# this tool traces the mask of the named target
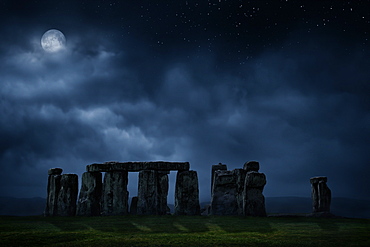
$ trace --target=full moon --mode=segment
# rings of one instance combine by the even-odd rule
[[[51,29],[46,32],[43,35],[41,39],[41,45],[44,50],[51,53],[54,53],[62,50],[65,49],[66,39],[64,35],[61,31],[55,29]]]

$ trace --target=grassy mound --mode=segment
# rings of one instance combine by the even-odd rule
[[[39,216],[27,217],[0,216],[0,246],[188,246],[316,246],[370,246],[370,220],[364,219],[351,219],[292,217],[270,217],[266,218],[215,216],[206,217],[172,216],[132,216],[110,217],[51,217],[47,218]]]

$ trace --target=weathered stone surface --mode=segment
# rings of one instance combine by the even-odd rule
[[[200,215],[199,192],[197,172],[192,170],[190,171],[182,171],[177,173],[175,192],[175,215]]]
[[[62,168],[52,168],[48,170],[48,175],[61,175],[63,170]]]
[[[57,214],[57,209],[58,197],[60,190],[60,185],[61,175],[49,175],[48,178],[47,193],[46,206],[44,214],[46,216],[56,216]],[[51,168],[49,171],[52,170]]]
[[[212,192],[214,178],[214,175],[215,171],[220,170],[227,170],[227,165],[225,164],[220,163],[216,165],[212,165],[211,176],[211,194]]]
[[[158,176],[158,214],[161,215],[166,215],[168,210],[167,201],[169,187],[169,183],[168,174],[170,172],[164,171],[159,171],[157,172]]]
[[[125,171],[136,172],[144,170],[149,170],[166,171],[175,170],[180,171],[189,170],[190,166],[189,162],[172,162],[157,161],[153,162],[106,162],[102,164],[95,164],[87,165],[86,168],[87,172],[98,172],[121,171]]]
[[[211,215],[237,215],[238,213],[237,192],[236,177],[233,171],[216,170],[215,173],[213,187],[211,202]]]
[[[159,171],[153,170],[144,170],[139,172],[138,197],[137,210],[137,214],[142,215],[165,215],[167,210],[168,181],[168,172]]]
[[[99,216],[101,213],[101,207],[102,185],[102,174],[99,172],[85,172],[82,176],[82,182],[78,201],[77,208],[77,215],[82,216]]]
[[[265,199],[262,193],[266,182],[266,178],[265,174],[254,171],[251,171],[247,173],[245,180],[243,198],[243,211],[246,216],[259,216],[263,217],[266,216],[265,203]]]
[[[260,168],[259,162],[255,161],[249,161],[245,163],[243,169],[244,167],[244,170],[248,171],[246,172],[254,171],[258,172]]]
[[[61,174],[60,185],[60,189],[58,197],[57,208],[57,215],[60,216],[75,216],[76,214],[76,204],[78,192],[78,176],[75,174],[63,174],[62,176]]]
[[[138,201],[138,197],[132,197],[130,207],[130,214],[135,215],[137,214],[137,207]]]
[[[245,215],[248,216],[257,216],[264,217],[266,216],[265,203],[265,199],[260,189],[254,188],[250,188],[246,190],[246,195],[245,193],[246,199],[245,203],[246,202],[244,210],[245,210]]]
[[[243,198],[245,179],[247,173],[246,170],[242,169],[235,169],[233,171],[236,181],[236,199],[238,208],[237,210],[237,214],[239,215],[243,215]]]
[[[128,178],[128,173],[125,171],[115,171],[113,172],[106,172],[104,177],[103,190],[102,201],[101,205],[102,215],[123,215],[128,214],[128,198],[129,194],[127,190]]]
[[[328,187],[326,183],[327,181],[327,177],[314,177],[310,179],[312,191],[313,211],[313,213],[327,212],[328,213],[330,212],[331,196],[331,191]]]
[[[266,177],[264,173],[262,173],[251,171],[253,172],[248,172],[245,178],[245,186],[255,188],[259,188],[263,189],[263,188],[266,184]]]

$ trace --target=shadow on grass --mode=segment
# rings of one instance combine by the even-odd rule
[[[48,218],[47,222],[60,232],[68,232],[97,231],[109,233],[133,233],[137,234],[156,233],[165,233],[172,234],[210,232],[215,233],[234,233],[245,232],[268,233],[275,231],[271,226],[268,218],[228,216],[109,216],[105,217],[62,217]],[[322,223],[322,227],[327,229],[331,226],[326,223]]]
[[[64,217],[51,217],[53,218],[49,218],[48,223],[52,225],[57,229],[63,232],[80,231],[84,231],[89,229],[89,227],[85,224],[82,223],[80,219],[79,221],[78,218]]]
[[[248,232],[265,233],[270,233],[275,231],[271,226],[267,218],[254,217],[222,216],[214,216],[210,218],[210,224],[216,225],[225,232],[230,233]]]
[[[340,228],[334,221],[325,219],[318,219],[317,222],[317,224],[322,230],[327,231],[335,231],[335,232],[339,231]]]

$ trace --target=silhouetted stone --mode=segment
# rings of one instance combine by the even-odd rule
[[[328,213],[330,212],[331,196],[331,191],[328,187],[326,183],[327,181],[327,177],[312,177],[314,178],[310,178],[310,179],[312,190],[313,211],[313,213],[327,212]]]
[[[142,215],[165,215],[167,210],[168,181],[168,171],[144,170],[139,172],[138,197],[137,214]]]
[[[61,174],[60,185],[60,190],[58,195],[57,208],[57,215],[60,216],[75,216],[76,214],[76,204],[78,192],[78,176],[75,174],[63,174],[62,176]]]
[[[62,168],[52,168],[48,170],[48,175],[61,175],[63,170]]]
[[[138,172],[143,170],[147,170],[168,171],[175,170],[180,171],[189,170],[190,166],[189,162],[172,162],[157,161],[153,162],[106,162],[102,164],[95,164],[87,165],[86,168],[87,172],[100,172],[119,171],[123,171]]]
[[[234,171],[216,170],[214,174],[213,188],[211,202],[211,215],[238,215],[238,205],[236,197],[237,197],[237,190],[236,177]]]
[[[58,197],[60,190],[61,170],[63,169],[57,168],[52,168],[54,169],[49,169],[48,174],[49,174],[48,179],[47,191],[46,206],[44,213],[45,216],[55,216],[57,215],[57,211]]]
[[[82,182],[78,201],[77,208],[77,215],[82,216],[99,216],[101,213],[101,209],[102,183],[102,174],[99,172],[85,172],[82,176]]]
[[[212,194],[213,187],[214,175],[215,171],[220,170],[227,170],[227,165],[225,164],[220,163],[216,165],[212,165],[211,176],[211,192]]]
[[[103,188],[102,203],[101,202],[102,215],[123,215],[128,214],[128,196],[129,194],[127,190],[128,178],[128,173],[124,171],[115,171],[113,172],[106,172],[104,178]]]
[[[258,172],[260,168],[259,162],[255,161],[249,161],[245,163],[243,169],[247,171],[247,172],[254,171]]]
[[[262,217],[266,216],[265,203],[265,199],[262,193],[266,182],[266,178],[265,174],[254,171],[251,171],[247,173],[245,180],[243,199],[243,209],[245,216],[262,216]]]
[[[130,207],[130,214],[135,215],[137,214],[137,207],[138,201],[138,197],[132,197]]]
[[[236,183],[236,195],[237,211],[237,215],[243,215],[243,199],[245,179],[247,173],[246,170],[242,169],[236,169],[232,171],[235,177]]]
[[[196,171],[182,171],[177,173],[175,192],[175,215],[199,215],[200,213],[199,196],[198,179]]]
[[[167,171],[159,171],[157,172],[158,180],[158,214],[161,215],[166,215],[168,210],[167,200],[169,187],[169,181],[168,176],[169,172]]]

